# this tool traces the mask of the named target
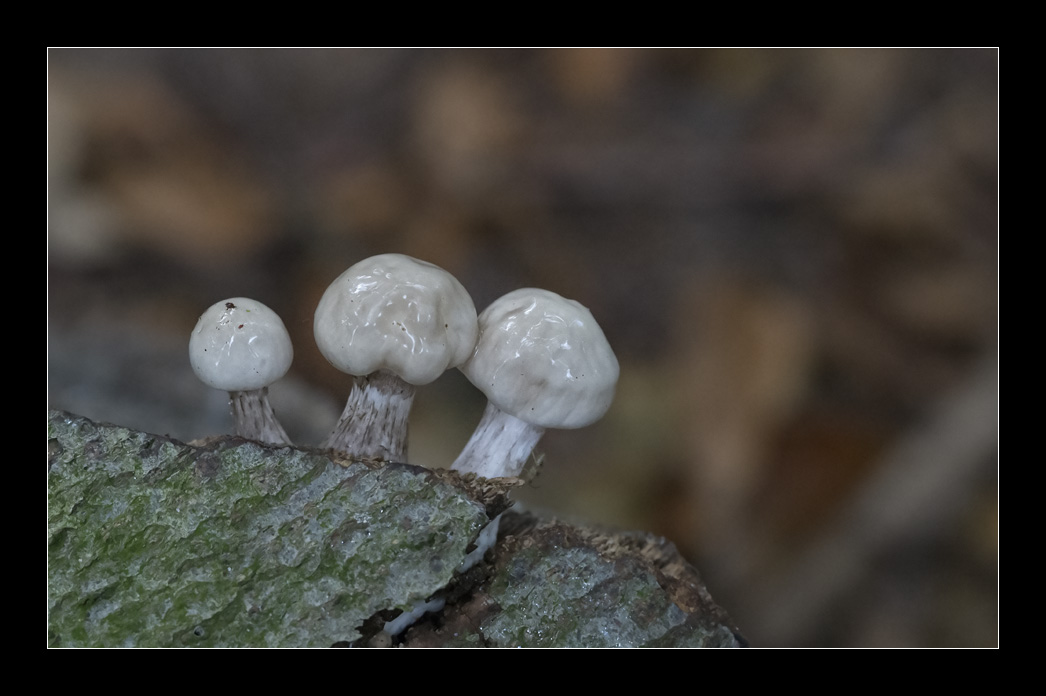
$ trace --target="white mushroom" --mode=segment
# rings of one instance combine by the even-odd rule
[[[335,368],[356,376],[344,412],[323,446],[360,458],[405,461],[407,445],[407,421],[417,386],[431,383],[448,369],[461,365],[471,354],[477,337],[477,313],[467,290],[450,274],[437,266],[400,254],[382,254],[357,263],[337,278],[325,292],[315,312],[314,333],[320,351]]]
[[[618,362],[603,333],[587,308],[548,290],[519,289],[496,300],[479,317],[480,335],[472,356],[460,369],[489,399],[482,420],[451,469],[488,478],[517,476],[546,428],[578,428],[591,424],[603,416],[612,402],[619,371]]]
[[[276,445],[292,444],[278,421],[268,401],[268,386],[286,374],[293,360],[293,350],[289,335],[279,316],[264,304],[247,298],[232,298],[214,304],[201,315],[190,337],[189,354],[192,367],[199,379],[209,386],[229,392],[236,434],[245,438]]]

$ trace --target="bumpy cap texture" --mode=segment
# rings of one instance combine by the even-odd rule
[[[530,424],[546,428],[578,428],[591,424],[603,416],[612,402],[619,373],[619,364],[602,331],[587,308],[578,303],[546,290],[528,288],[514,291],[495,301],[480,316],[480,335],[473,355],[461,370],[498,408]]]
[[[244,391],[260,389],[276,381],[286,374],[293,360],[293,348],[287,330],[278,315],[264,304],[247,298],[231,298],[214,304],[201,315],[190,337],[189,352],[192,368],[201,381],[214,388],[230,391]]]
[[[478,332],[476,310],[470,295],[452,275],[435,265],[400,254],[382,254],[355,264],[336,279],[323,295],[315,313],[314,332],[319,350],[333,366],[346,373],[363,376],[386,368],[410,384],[423,385],[432,382],[448,369],[459,366],[471,355]]]

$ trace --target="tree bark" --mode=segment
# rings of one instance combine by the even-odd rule
[[[490,481],[403,464],[376,465],[333,458],[327,453],[289,447],[275,448],[236,438],[220,438],[199,447],[58,412],[48,413],[49,644],[55,647],[290,646],[380,645],[480,647],[742,646],[745,640],[708,595],[697,574],[666,541],[646,534],[601,532],[510,512],[502,517],[496,542],[480,564],[458,571],[486,526],[511,505],[508,492],[519,480]],[[394,637],[384,631],[388,620],[419,607],[436,608]]]

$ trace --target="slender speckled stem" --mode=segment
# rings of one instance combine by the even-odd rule
[[[285,431],[279,422],[268,400],[268,387],[255,390],[235,391],[230,392],[230,405],[236,434],[244,438],[268,444],[280,446],[292,444]]]
[[[528,458],[544,432],[544,428],[529,424],[505,412],[488,402],[481,421],[464,449],[451,468],[462,473],[474,473],[479,477],[491,478],[519,476]]]
[[[345,408],[337,424],[322,446],[355,458],[401,462],[406,461],[409,413],[416,393],[415,386],[406,382],[390,371],[381,370],[366,376],[356,377]]]

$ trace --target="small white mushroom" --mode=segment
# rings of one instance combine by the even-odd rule
[[[489,399],[479,426],[451,468],[462,473],[473,473],[486,478],[517,476],[546,428],[572,429],[587,426],[602,417],[611,404],[619,372],[618,361],[598,324],[585,306],[549,291],[529,288],[514,291],[493,302],[479,317],[480,335],[472,356],[460,369]]]
[[[289,445],[290,441],[267,400],[268,386],[286,374],[293,360],[293,350],[289,335],[279,316],[264,304],[247,298],[231,298],[214,304],[201,315],[190,337],[189,354],[192,367],[199,379],[209,386],[229,392],[236,434],[245,438],[276,445]]]
[[[471,354],[477,337],[476,309],[467,291],[451,274],[432,264],[399,254],[382,254],[357,263],[337,278],[324,293],[314,315],[314,333],[319,350],[334,367],[356,377],[343,413],[323,447],[366,459],[404,461],[406,457],[408,417],[417,386],[431,383],[448,369],[461,365]]]

